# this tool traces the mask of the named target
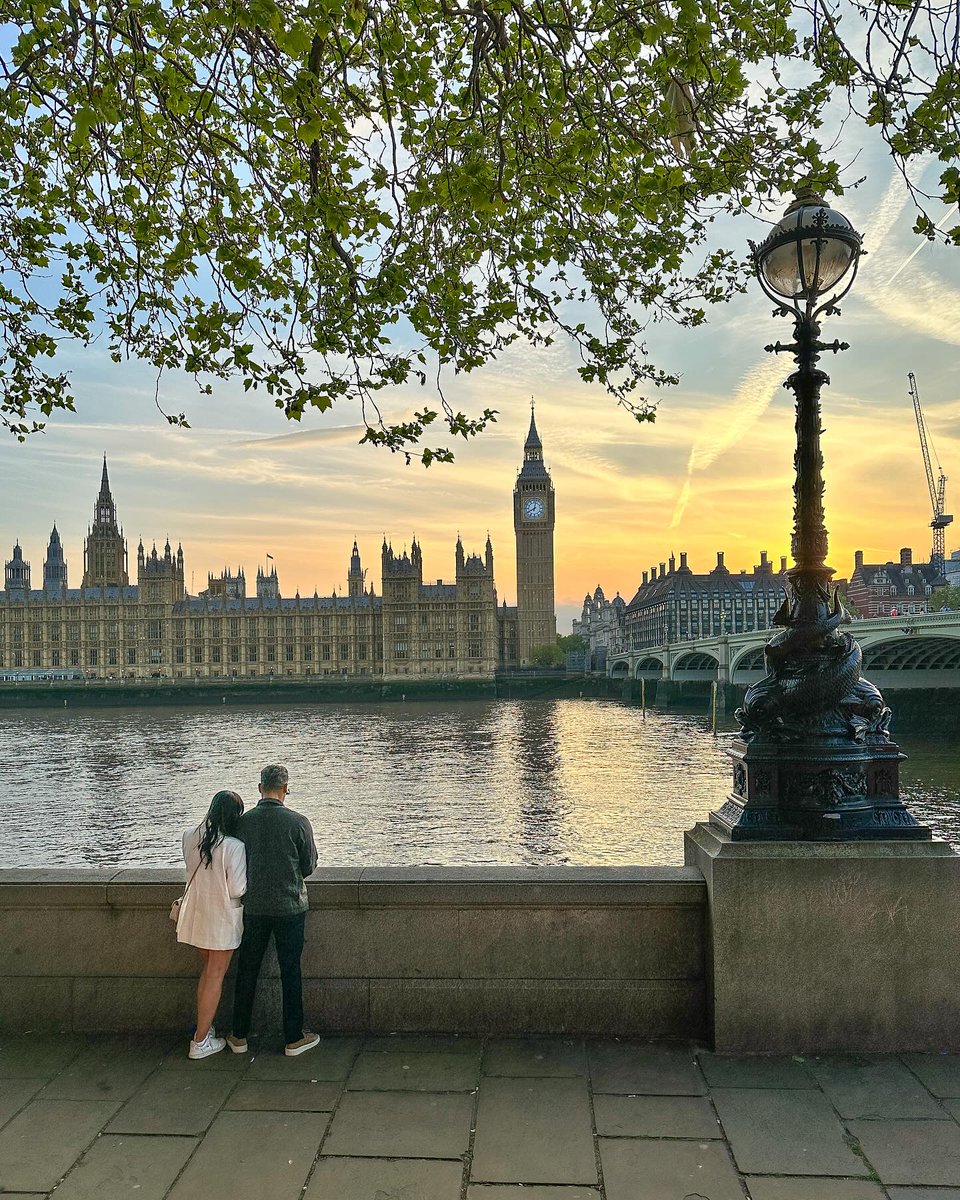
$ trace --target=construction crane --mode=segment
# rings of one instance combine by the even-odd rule
[[[937,458],[938,479],[935,484],[928,438],[917,385],[914,373],[910,371],[908,375],[909,385],[909,393],[913,402],[933,515],[931,526],[934,532],[931,565],[935,566],[939,575],[943,575],[945,556],[945,539],[944,530],[953,520],[953,516],[944,512],[946,477]]]

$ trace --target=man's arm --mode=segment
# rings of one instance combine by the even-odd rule
[[[301,835],[298,846],[300,868],[303,878],[307,878],[316,869],[318,857],[311,824],[306,818],[302,818],[301,827]]]

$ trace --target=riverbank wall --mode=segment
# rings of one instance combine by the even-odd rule
[[[229,706],[299,704],[396,703],[423,701],[450,701],[495,699],[529,699],[619,696],[622,684],[613,685],[603,676],[566,675],[562,673],[519,672],[485,679],[441,679],[379,680],[375,678],[336,677],[232,679],[201,681],[160,679],[115,681],[25,682],[0,684],[0,709],[72,708],[77,707]]]
[[[470,867],[452,868],[328,867],[311,876],[303,969],[306,1022],[323,1033],[565,1034],[705,1042],[722,1052],[769,1053],[960,1051],[960,967],[953,947],[960,918],[960,858],[942,842],[737,843],[703,823],[686,834],[684,867]],[[198,955],[176,941],[168,907],[184,888],[182,870],[0,870],[0,1031],[188,1032],[193,1022]],[[272,949],[265,962],[253,1021],[256,1033],[278,1034],[281,989]],[[228,978],[217,1024],[229,1029],[233,982]]]
[[[343,868],[325,868],[311,877],[303,971],[307,1023],[322,1031],[358,1032],[563,1033],[703,1040],[707,1035],[704,880],[694,867],[578,868]],[[93,1031],[190,1030],[199,962],[195,950],[177,943],[168,908],[184,887],[182,870],[63,871],[0,870],[0,1029]],[[279,1018],[279,982],[273,950],[269,951],[259,992],[255,1027],[273,1029]],[[217,1023],[229,1029],[230,982]]]

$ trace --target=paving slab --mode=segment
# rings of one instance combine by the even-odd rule
[[[587,1072],[585,1046],[582,1039],[544,1038],[496,1038],[488,1044],[483,1060],[483,1075],[540,1077],[584,1076]]]
[[[224,1107],[229,1110],[328,1112],[332,1111],[342,1090],[340,1082],[325,1082],[309,1080],[242,1080],[236,1086]]]
[[[844,1180],[819,1177],[787,1178],[771,1178],[747,1177],[745,1181],[751,1200],[885,1200],[885,1193],[879,1184],[865,1180]]]
[[[288,1200],[298,1200],[328,1123],[329,1115],[321,1113],[228,1112],[219,1114],[169,1195],[168,1200]]]
[[[703,1095],[707,1089],[696,1063],[693,1047],[612,1041],[588,1042],[588,1058],[593,1091],[603,1093],[683,1095]]]
[[[706,1097],[644,1096],[626,1096],[602,1094],[594,1096],[594,1110],[597,1134],[603,1136],[652,1137],[708,1140],[723,1137],[714,1110]]]
[[[180,1071],[196,1073],[230,1073],[236,1075],[244,1074],[249,1068],[253,1059],[253,1054],[239,1055],[233,1053],[227,1048],[216,1054],[201,1060],[191,1060],[188,1055],[189,1047],[189,1039],[182,1039],[164,1058],[160,1068],[165,1071]]]
[[[25,1078],[50,1079],[66,1067],[84,1048],[84,1039],[74,1034],[25,1034],[6,1037],[0,1045],[0,1079]]]
[[[341,1081],[347,1078],[361,1045],[361,1038],[331,1038],[322,1040],[317,1048],[294,1057],[287,1057],[281,1052],[259,1052],[248,1065],[247,1078],[254,1079]],[[230,1054],[230,1058],[243,1058],[247,1057]]]
[[[948,1115],[905,1065],[895,1056],[838,1056],[814,1061],[812,1068],[821,1087],[842,1117],[873,1119],[948,1119]]]
[[[0,1191],[22,1191],[47,1192],[55,1186],[117,1110],[120,1101],[54,1101],[37,1099],[33,1101],[0,1132]]]
[[[476,1053],[483,1049],[483,1042],[480,1038],[450,1034],[431,1035],[409,1034],[394,1034],[367,1037],[364,1042],[364,1049],[374,1052],[397,1052],[401,1053],[424,1052]]]
[[[129,1200],[134,1196],[139,1200],[162,1200],[197,1145],[196,1139],[183,1137],[134,1137],[106,1135],[96,1140],[77,1166],[56,1190],[57,1200]]]
[[[598,1189],[578,1186],[561,1186],[489,1185],[479,1184],[468,1187],[467,1200],[600,1200],[600,1193]]]
[[[43,1088],[40,1098],[54,1100],[127,1100],[160,1064],[170,1049],[171,1039],[137,1035],[95,1038],[60,1074]]]
[[[470,1182],[548,1183],[593,1185],[598,1182],[587,1080],[579,1078],[559,1078],[549,1079],[488,1077],[480,1089]]]
[[[883,1184],[960,1186],[960,1129],[953,1121],[900,1120],[896,1121],[856,1121],[847,1123],[849,1130],[860,1142],[864,1152]]]
[[[817,1082],[804,1060],[789,1056],[743,1055],[720,1055],[702,1051],[697,1058],[710,1087],[786,1088],[816,1088]]]
[[[461,1200],[463,1163],[431,1160],[393,1159],[320,1158],[303,1200],[408,1200]]]
[[[431,1092],[470,1092],[478,1086],[480,1072],[480,1054],[438,1052],[412,1053],[395,1053],[370,1052],[363,1050],[356,1060],[346,1083],[347,1090],[405,1090]]]
[[[911,1054],[901,1054],[901,1058],[919,1078],[922,1084],[936,1096],[944,1098],[960,1098],[960,1055],[932,1054]]]
[[[468,1150],[474,1101],[471,1095],[389,1092],[346,1092],[335,1113],[329,1134],[324,1142],[323,1155],[366,1156],[381,1157],[457,1159]]]
[[[888,1200],[960,1200],[960,1188],[922,1188],[900,1187],[888,1187],[887,1192]],[[9,1200],[5,1196],[3,1200]]]
[[[816,1176],[829,1175],[858,1177],[871,1174],[869,1169],[845,1141],[843,1128],[837,1119],[829,1100],[819,1091],[784,1089],[714,1089],[712,1097],[738,1167],[743,1173]],[[960,1138],[960,1129],[954,1128]]]
[[[200,1135],[208,1128],[237,1082],[236,1077],[226,1072],[195,1073],[174,1071],[160,1071],[147,1081],[123,1107],[106,1129],[110,1134],[137,1134]]]
[[[603,1138],[599,1141],[606,1200],[691,1200],[694,1196],[713,1200],[743,1200],[743,1191],[726,1147],[717,1141],[693,1142]]]
[[[16,1115],[38,1091],[43,1085],[42,1079],[21,1079],[7,1079],[0,1081],[0,1128]]]

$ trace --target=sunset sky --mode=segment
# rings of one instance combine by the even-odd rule
[[[780,387],[792,362],[763,353],[763,345],[792,332],[756,288],[713,314],[702,331],[652,327],[647,344],[659,364],[681,374],[681,385],[664,396],[656,424],[638,425],[601,390],[579,382],[572,350],[562,342],[542,352],[519,346],[484,370],[447,382],[452,403],[474,413],[489,405],[501,414],[489,432],[459,448],[455,465],[424,468],[381,450],[358,446],[358,416],[345,405],[292,426],[267,400],[222,384],[211,399],[198,396],[190,380],[166,377],[162,396],[168,411],[186,410],[192,429],[170,430],[153,405],[153,375],[137,365],[113,365],[102,348],[74,352],[63,360],[74,376],[79,413],[56,415],[43,435],[0,441],[0,545],[6,558],[18,537],[40,585],[46,539],[55,520],[65,543],[72,587],[81,583],[83,538],[99,485],[101,454],[106,451],[118,510],[134,557],[137,539],[183,541],[188,589],[201,590],[208,571],[243,563],[250,581],[269,551],[274,557],[284,595],[343,588],[354,536],[379,592],[379,546],[384,533],[398,550],[418,536],[428,579],[452,578],[457,532],[468,550],[480,550],[490,530],[499,598],[516,602],[511,495],[534,394],[546,461],[557,491],[556,568],[559,629],[567,633],[588,589],[631,597],[645,568],[685,549],[694,570],[708,570],[721,548],[731,569],[751,568],[764,548],[775,559],[789,551],[793,432],[792,397]],[[870,560],[885,560],[907,545],[923,558],[930,554],[929,504],[906,374],[915,371],[934,447],[948,476],[947,511],[960,510],[960,250],[921,244],[911,232],[913,212],[880,149],[866,149],[850,174],[868,181],[837,203],[863,234],[868,254],[841,316],[830,318],[823,333],[851,342],[851,350],[822,364],[834,380],[824,395],[826,505],[833,566],[847,577],[857,548]],[[764,223],[751,215],[720,227],[734,244],[765,235]],[[387,417],[398,417],[424,401],[418,388],[388,400]],[[938,172],[932,163],[923,178],[931,186]],[[960,540],[947,530],[948,554]]]

